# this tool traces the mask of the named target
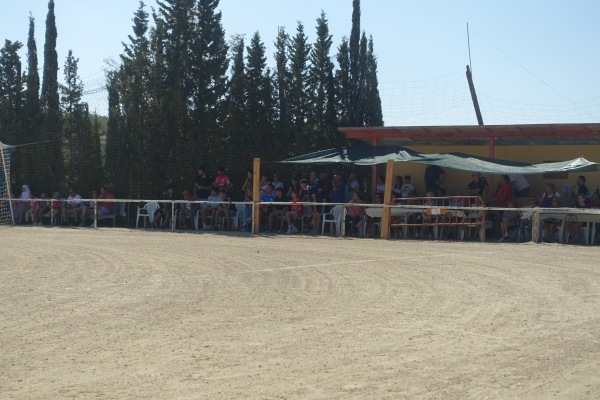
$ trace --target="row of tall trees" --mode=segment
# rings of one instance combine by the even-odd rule
[[[27,45],[27,70],[23,73],[19,52],[22,42],[6,40],[0,52],[0,141],[17,147],[11,168],[11,180],[15,190],[21,184],[28,184],[36,191],[64,190],[67,185],[77,185],[84,194],[103,180],[100,140],[100,127],[90,114],[87,104],[82,101],[83,85],[78,74],[78,61],[70,51],[64,65],[64,84],[60,84],[58,78],[59,67],[56,49],[57,33],[54,9],[54,1],[50,0],[48,5],[41,86],[38,68],[37,45],[35,38],[35,19],[30,15]]]
[[[108,119],[104,151],[101,151],[101,134],[98,122],[82,99],[83,85],[78,74],[78,60],[70,51],[63,67],[64,83],[58,84],[57,33],[54,15],[54,1],[49,0],[41,86],[38,72],[34,19],[30,18],[27,71],[23,73],[18,53],[22,43],[7,41],[0,52],[0,141],[17,145],[36,143],[44,145],[19,147],[12,182],[29,182],[39,190],[77,185],[82,193],[102,182],[108,182],[119,197],[153,197],[160,193],[167,182],[189,185],[197,167],[204,164],[210,171],[221,165],[227,167],[237,182],[256,156],[268,162],[344,143],[337,126],[383,125],[377,81],[377,65],[373,42],[360,27],[360,0],[353,0],[352,28],[349,38],[343,37],[336,51],[325,12],[316,19],[314,40],[310,40],[304,25],[299,21],[293,33],[280,26],[274,41],[273,63],[269,62],[265,44],[258,31],[248,38],[240,34],[226,39],[218,0],[158,0],[156,9],[148,10],[142,1],[133,17],[133,29],[125,43],[119,62],[107,75]]]
[[[142,1],[133,18],[133,31],[124,47],[120,67],[109,75],[109,121],[107,135],[107,175],[118,191],[144,197],[156,193],[166,182],[187,183],[198,165],[204,165],[213,170],[219,165],[226,165],[239,180],[255,155],[268,162],[343,143],[337,130],[338,126],[383,125],[377,82],[377,65],[373,42],[360,27],[360,0],[353,0],[352,30],[349,38],[342,38],[334,60],[333,38],[324,12],[316,19],[315,38],[311,43],[300,21],[291,34],[279,27],[274,43],[273,65],[269,66],[265,45],[258,31],[248,38],[237,34],[227,41],[218,9],[219,0],[161,0],[150,16]]]

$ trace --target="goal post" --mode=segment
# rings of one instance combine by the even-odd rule
[[[0,142],[0,198],[5,200],[0,200],[0,225],[14,224],[14,213],[13,215],[10,187],[10,163],[13,147]]]

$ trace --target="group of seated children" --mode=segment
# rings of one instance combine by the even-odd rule
[[[39,198],[31,191],[28,185],[22,185],[20,197],[13,201],[13,213],[15,220],[15,224],[19,225],[31,222],[34,225],[43,225],[43,219],[44,217],[62,225],[67,225],[71,217],[76,225],[84,226],[88,218],[93,220],[96,212],[96,204],[98,205],[97,212],[100,217],[113,213],[113,210],[119,205],[114,202],[107,201],[91,202],[84,202],[81,195],[77,194],[73,187],[69,188],[67,199],[62,199],[59,192],[54,192],[51,199],[48,198],[46,192],[41,192]],[[114,200],[115,198],[108,190],[106,186],[102,186],[99,193],[93,189],[91,193],[91,198],[95,200]]]

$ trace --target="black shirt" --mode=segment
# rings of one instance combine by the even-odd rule
[[[196,191],[196,196],[200,199],[207,199],[210,195],[210,189],[212,185],[212,181],[211,178],[205,175],[204,177],[198,176],[196,176],[195,181],[196,184],[203,187],[207,187],[207,189],[203,189],[199,188]]]

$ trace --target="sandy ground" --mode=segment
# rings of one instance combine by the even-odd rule
[[[134,398],[147,399],[462,399],[466,398],[599,399],[600,390],[600,248],[556,245],[456,243],[292,237],[248,237],[211,234],[184,234],[114,229],[0,228],[0,399]]]

